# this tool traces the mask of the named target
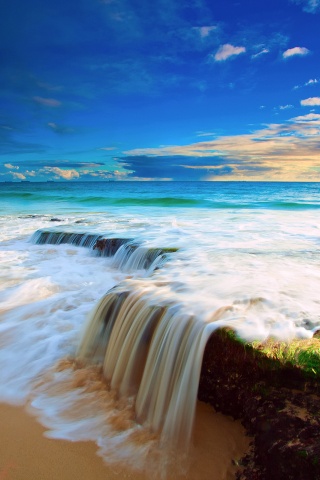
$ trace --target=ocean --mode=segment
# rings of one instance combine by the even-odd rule
[[[310,338],[320,326],[319,294],[320,286],[320,189],[317,183],[218,182],[52,182],[44,183],[0,183],[0,262],[0,401],[20,405],[27,405],[48,429],[48,436],[73,440],[94,440],[98,445],[102,456],[109,462],[125,461],[140,469],[155,440],[152,435],[132,447],[131,437],[141,434],[143,427],[162,432],[165,441],[174,439],[177,429],[182,436],[191,436],[199,370],[204,346],[214,328],[229,326],[246,341],[264,340],[270,337],[286,341],[296,338]],[[177,406],[186,405],[179,420],[166,425],[166,418],[178,418]],[[159,325],[164,329],[156,347],[150,345],[160,330]],[[182,372],[189,358],[193,358],[185,377]],[[151,365],[150,351],[158,363]],[[106,380],[102,380],[101,367],[103,363]],[[113,319],[106,328],[106,315]],[[158,371],[162,372],[160,380],[154,377]],[[178,361],[180,366],[177,374],[174,369]],[[170,391],[171,398],[162,395]]]

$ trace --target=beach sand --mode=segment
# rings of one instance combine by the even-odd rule
[[[96,454],[97,448],[93,442],[72,442],[47,438],[43,435],[46,430],[34,418],[27,414],[23,408],[0,404],[1,429],[0,442],[0,480],[70,480],[75,478],[79,480],[134,479],[141,480],[146,477],[135,473],[134,475],[125,470],[114,469],[106,466],[101,457]]]
[[[45,428],[40,425],[37,420],[28,414],[23,407],[0,404],[0,422],[1,426],[0,445],[0,480],[70,480],[75,478],[79,480],[123,480],[150,480],[152,476],[149,471],[146,475],[123,468],[107,464],[96,454],[97,448],[93,442],[73,442],[51,439],[44,437]],[[234,478],[235,468],[232,464],[232,460],[240,459],[248,447],[249,440],[240,424],[227,417],[214,413],[214,422],[207,422],[206,417],[211,411],[209,406],[203,404],[198,408],[194,439],[196,454],[193,465],[186,476],[173,476],[172,478],[223,480]],[[214,423],[216,432],[212,435],[212,427]]]

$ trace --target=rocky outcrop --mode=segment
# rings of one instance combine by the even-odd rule
[[[237,478],[243,480],[320,480],[320,367],[320,340],[316,339],[292,342],[288,345],[284,343],[270,341],[265,344],[248,344],[239,340],[231,330],[219,330],[212,334],[205,349],[199,387],[199,398],[211,404],[216,410],[241,420],[249,435],[254,437],[251,451],[241,462],[242,466]]]

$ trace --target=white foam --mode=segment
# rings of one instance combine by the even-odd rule
[[[111,232],[120,237],[136,238],[149,247],[178,247],[179,251],[171,255],[170,260],[150,277],[140,278],[141,272],[130,272],[129,283],[155,297],[160,304],[175,303],[186,313],[195,315],[204,322],[233,326],[242,337],[248,340],[264,339],[271,335],[282,340],[311,337],[314,329],[320,326],[319,292],[320,280],[318,256],[320,219],[317,212],[246,211],[240,212],[172,209],[168,217],[159,209],[149,209],[147,217],[142,211],[87,215],[85,225],[87,231]],[[27,241],[35,230],[48,227],[48,218],[20,219],[13,216],[0,219],[2,246],[0,254],[1,270],[0,298],[1,302],[0,333],[0,400],[15,403],[22,403],[28,400],[55,437],[73,439],[93,439],[98,443],[104,456],[124,455],[129,460],[132,451],[127,438],[140,427],[132,423],[121,435],[114,435],[104,416],[105,406],[113,401],[94,389],[91,393],[73,385],[76,375],[72,368],[57,373],[56,365],[62,359],[75,353],[86,317],[103,294],[126,277],[127,273],[112,268],[112,260],[93,256],[88,249],[64,245],[33,245]],[[79,216],[70,216],[65,222],[72,231]],[[70,415],[75,406],[82,404],[77,416]],[[141,459],[145,453],[145,447],[141,446]],[[119,450],[117,441],[124,447]]]

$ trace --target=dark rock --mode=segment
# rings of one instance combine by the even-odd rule
[[[209,340],[204,353],[199,389],[199,398],[209,403],[217,410],[241,420],[249,435],[254,438],[251,451],[241,462],[242,468],[237,477],[240,480],[320,480],[320,423],[319,372],[312,377],[294,365],[281,365],[255,349],[237,340],[233,334],[223,329],[214,333]]]
[[[132,239],[124,238],[105,238],[101,237],[96,240],[96,241],[93,247],[93,250],[97,250],[99,254],[100,255],[109,257],[114,255],[121,246],[127,244],[132,241]],[[133,248],[137,248],[136,246]]]

